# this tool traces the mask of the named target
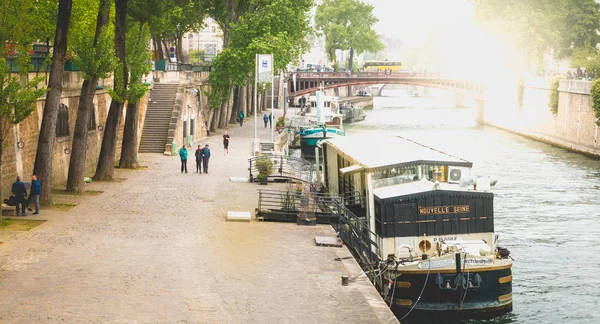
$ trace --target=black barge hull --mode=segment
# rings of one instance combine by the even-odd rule
[[[502,267],[494,270],[495,266],[487,269],[473,269],[469,272],[460,273],[458,279],[455,271],[432,269],[427,277],[427,270],[422,270],[418,273],[398,271],[398,276],[395,283],[396,289],[392,287],[393,293],[391,308],[394,313],[399,319],[405,317],[409,320],[428,318],[433,319],[439,318],[448,319],[483,319],[496,317],[512,311],[512,273],[510,267]],[[467,277],[470,284],[466,283]]]

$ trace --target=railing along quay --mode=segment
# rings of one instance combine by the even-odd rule
[[[272,160],[274,165],[272,173],[267,176],[274,180],[297,180],[306,183],[315,183],[316,179],[316,166],[312,163],[300,158],[296,158],[287,156],[266,156]],[[255,161],[260,158],[264,158],[265,156],[255,157],[249,159],[249,178],[250,182],[254,182],[259,172],[257,170]]]

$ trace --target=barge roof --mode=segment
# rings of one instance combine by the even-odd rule
[[[369,136],[362,135],[358,136],[342,136],[327,140],[326,143],[334,147],[342,153],[367,169],[374,169],[389,166],[429,163],[434,164],[442,164],[454,166],[472,167],[472,162],[457,157],[399,136],[395,137],[385,136]]]
[[[382,200],[401,196],[405,196],[429,192],[436,190],[445,191],[452,191],[457,193],[461,192],[478,193],[485,193],[485,191],[472,191],[461,187],[457,184],[446,183],[444,182],[438,183],[436,188],[434,182],[425,180],[417,181],[373,189],[373,193],[378,199]]]

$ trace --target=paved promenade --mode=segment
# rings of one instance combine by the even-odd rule
[[[341,274],[349,274],[352,278],[361,272],[354,259],[333,260],[351,255],[345,248],[315,247],[314,235],[335,235],[329,226],[305,227],[292,224],[259,222],[241,223],[225,221],[226,211],[253,211],[257,204],[257,184],[228,182],[230,176],[246,177],[253,132],[252,119],[243,126],[230,125],[230,154],[223,156],[221,131],[198,144],[210,144],[212,153],[208,175],[194,173],[195,166],[191,158],[188,164],[189,174],[180,174],[178,157],[158,155],[140,155],[141,164],[149,167],[144,170],[117,170],[116,177],[128,179],[120,182],[90,184],[88,189],[105,191],[98,196],[68,197],[79,201],[79,205],[67,212],[44,211],[38,218],[49,221],[30,231],[13,235],[0,246],[0,323],[321,323],[398,323],[364,275],[346,287],[341,286]],[[260,127],[260,137],[268,138],[266,129]]]

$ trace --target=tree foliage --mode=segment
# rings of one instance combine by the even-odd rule
[[[558,59],[570,56],[574,48],[593,46],[600,40],[596,30],[600,30],[600,5],[593,0],[472,0],[476,10],[476,16],[482,24],[503,34],[521,48],[525,49],[532,58],[540,58],[544,53],[552,52]]]
[[[254,73],[256,54],[273,54],[275,70],[283,69],[303,52],[308,46],[306,39],[312,30],[309,23],[308,13],[313,4],[313,0],[250,0],[246,1],[238,1],[236,9],[239,17],[222,17],[224,7],[214,6],[207,8],[215,15],[215,19],[224,29],[227,39],[224,50],[218,54],[213,63],[214,69],[209,78],[211,89],[209,101],[211,107],[216,108],[229,99],[231,87],[235,85],[244,85],[249,75]]]
[[[325,35],[326,43],[326,50],[330,61],[335,62],[335,49],[352,50],[358,54],[362,53],[366,51],[373,52],[380,52],[384,47],[378,36],[372,27],[378,20],[373,13],[374,7],[359,0],[324,0],[317,8],[315,19],[316,27]],[[348,68],[352,68],[352,62],[349,62]]]
[[[107,78],[116,66],[116,59],[114,55],[114,24],[110,23],[103,28],[97,40],[95,42],[95,33],[97,21],[96,17],[99,9],[100,1],[96,0],[85,0],[76,2],[73,7],[73,21],[70,32],[70,51],[73,57],[73,62],[82,73],[83,79],[89,79],[91,75],[100,78]]]
[[[552,78],[550,86],[549,99],[549,107],[553,115],[556,115],[558,111],[559,103],[559,93],[558,89],[560,84],[560,79],[564,78],[561,76],[556,76]]]
[[[46,92],[46,88],[39,88],[38,84],[44,81],[44,77],[37,77],[24,83],[21,80],[18,76],[11,75],[6,68],[0,69],[0,142],[2,144],[14,124],[18,124],[24,120],[34,111],[36,101]],[[0,67],[7,67],[6,59],[0,57]]]
[[[147,24],[140,22],[135,22],[130,24],[126,39],[126,63],[131,76],[126,95],[128,101],[132,103],[136,103],[149,91],[149,87],[143,80],[144,76],[151,72],[152,68],[150,51],[148,47],[150,36]]]
[[[206,0],[150,0],[149,2],[142,0],[136,0],[140,5],[135,5],[136,9],[131,10],[132,17],[139,17],[135,20],[142,22],[148,22],[150,28],[149,32],[154,39],[161,40],[176,41],[177,53],[178,60],[183,60],[183,44],[181,43],[183,35],[189,32],[197,30],[201,28],[207,11],[205,4]],[[146,16],[146,20],[138,18]]]
[[[592,82],[591,89],[592,105],[592,109],[594,110],[596,118],[596,124],[600,126],[600,79],[597,79]]]
[[[597,48],[593,47],[583,47],[579,48],[575,48],[573,51],[569,61],[571,68],[583,68],[587,71],[589,76],[597,77],[600,76],[600,52]]]

